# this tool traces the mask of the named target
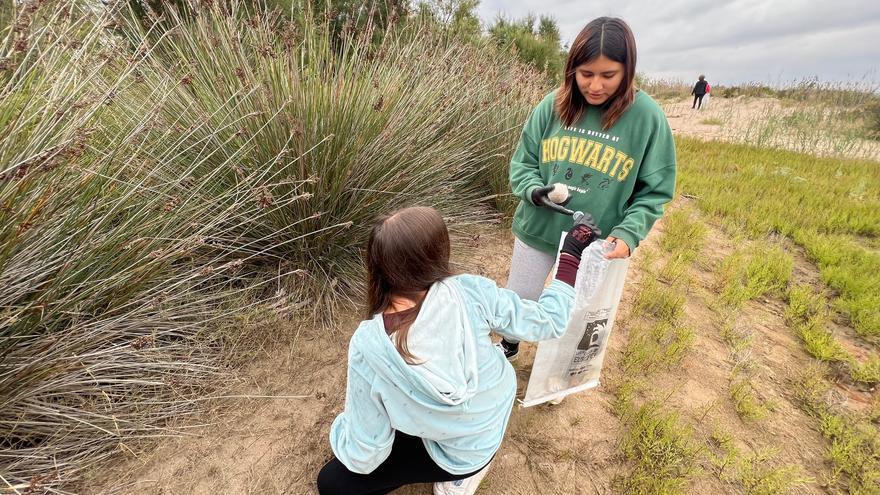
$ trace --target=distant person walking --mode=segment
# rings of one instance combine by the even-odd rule
[[[694,95],[694,101],[692,107],[693,108],[701,109],[702,105],[702,101],[708,90],[709,84],[705,79],[705,75],[700,75],[697,82],[692,90],[692,95]]]
[[[707,106],[709,103],[711,94],[710,91],[710,86],[707,81],[706,88],[706,93],[703,102],[702,101],[702,106]]]

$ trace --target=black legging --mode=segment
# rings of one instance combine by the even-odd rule
[[[422,439],[396,431],[391,453],[387,459],[372,472],[368,474],[360,474],[351,472],[335,457],[322,468],[317,479],[318,492],[322,495],[375,495],[386,494],[406,484],[453,481],[470,477],[480,470],[461,475],[453,475],[439,467],[430,457],[424,447]]]
[[[704,96],[704,94],[695,94],[694,102],[692,106],[692,108],[701,108],[702,100]]]

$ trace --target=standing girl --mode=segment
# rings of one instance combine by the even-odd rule
[[[676,161],[673,137],[664,113],[653,99],[635,87],[636,49],[634,37],[628,25],[621,19],[602,17],[589,22],[577,36],[569,52],[561,87],[546,96],[532,112],[526,123],[510,166],[511,189],[520,201],[513,220],[514,247],[507,287],[526,299],[537,299],[554,261],[560,233],[567,229],[570,219],[541,206],[556,182],[566,184],[571,195],[567,208],[593,213],[599,228],[615,246],[607,258],[627,258],[662,214],[674,191]],[[508,360],[516,359],[519,343],[505,336],[501,343]]]
[[[564,333],[573,302],[575,277],[582,250],[596,238],[595,225],[580,223],[570,229],[561,252],[557,277],[536,301],[521,300],[514,292],[498,288],[493,280],[473,275],[452,275],[449,266],[450,243],[446,226],[439,214],[431,208],[413,207],[382,218],[374,225],[367,245],[368,317],[356,330],[349,344],[347,385],[344,411],[331,423],[330,442],[335,457],[319,472],[317,483],[320,494],[385,494],[405,484],[434,482],[434,495],[473,495],[501,443],[514,401],[516,390],[515,371],[489,337],[492,330],[510,338],[537,340],[559,337]]]

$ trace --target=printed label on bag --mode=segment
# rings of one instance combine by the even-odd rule
[[[606,314],[606,318],[593,320],[587,322],[584,334],[577,347],[577,349],[568,370],[568,376],[573,377],[588,372],[594,363],[595,358],[599,356],[601,350],[608,321],[607,316],[607,311],[600,311]]]

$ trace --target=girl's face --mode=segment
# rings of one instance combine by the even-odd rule
[[[612,61],[603,55],[592,61],[582,64],[575,69],[575,81],[583,96],[590,105],[602,105],[613,95],[615,94],[624,78],[624,67],[623,63]]]

